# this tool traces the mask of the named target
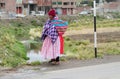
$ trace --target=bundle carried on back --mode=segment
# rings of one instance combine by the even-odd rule
[[[61,20],[54,20],[52,23],[52,25],[53,23],[58,32],[58,34],[64,34],[66,31],[68,27],[68,22]]]

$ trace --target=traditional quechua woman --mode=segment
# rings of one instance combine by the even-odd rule
[[[61,47],[59,32],[59,28],[57,28],[63,25],[59,24],[61,25],[58,24],[64,21],[57,20],[55,19],[56,13],[57,12],[53,9],[52,9],[48,12],[49,18],[49,19],[45,24],[43,30],[41,39],[43,40],[43,45],[42,46],[41,53],[42,57],[44,57],[46,59],[50,59],[50,61],[49,62],[53,64],[59,64],[59,59]]]

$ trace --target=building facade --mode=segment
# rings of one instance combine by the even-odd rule
[[[23,9],[23,14],[27,15],[31,14],[31,11],[37,11],[37,0],[24,0],[22,1]]]
[[[31,13],[31,11],[45,11],[45,13],[49,13],[48,12],[51,8],[55,8],[57,10],[58,14],[67,15],[74,14],[75,12],[76,4],[76,0],[0,0],[0,10],[2,11],[11,12],[15,13],[20,14],[30,15]]]
[[[16,12],[16,0],[0,0],[0,9],[1,11],[10,12]]]
[[[116,2],[105,3],[102,7],[105,13],[108,12],[120,12],[120,1]]]
[[[52,7],[52,0],[38,0],[38,10],[41,11],[45,11],[46,14]]]
[[[74,14],[75,12],[76,4],[76,0],[52,0],[52,8],[55,8],[57,10],[58,14],[67,15]]]
[[[45,11],[45,13],[46,13],[50,10],[52,5],[51,4],[51,0],[23,0],[23,5],[24,5],[23,9],[24,9],[23,13],[28,15],[32,12],[30,11]]]

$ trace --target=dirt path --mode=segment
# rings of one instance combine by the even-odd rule
[[[85,28],[87,29],[75,30],[70,30],[65,33],[65,36],[73,35],[84,34],[93,34],[94,33],[94,29],[92,28]],[[97,28],[97,33],[102,33],[115,32],[117,31],[120,32],[120,27],[109,27],[105,28]]]
[[[97,41],[100,43],[109,42],[113,42],[120,41],[120,31],[115,31],[117,32],[110,32],[98,33],[97,36]],[[80,34],[76,35],[73,35],[67,36],[74,40],[82,40],[82,39],[86,40],[90,40],[90,42],[93,42],[94,40],[94,34]]]
[[[105,28],[97,28],[97,40],[99,43],[106,42],[111,42],[120,41],[120,27],[109,27]],[[90,29],[75,30],[67,31],[65,35],[66,36],[67,36],[74,40],[90,40],[90,42],[93,42],[94,40],[94,32],[92,28]]]

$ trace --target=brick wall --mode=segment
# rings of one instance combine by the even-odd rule
[[[51,0],[37,0],[38,6],[51,6],[52,4],[51,5]]]
[[[5,10],[8,12],[16,12],[16,0],[5,0]]]

